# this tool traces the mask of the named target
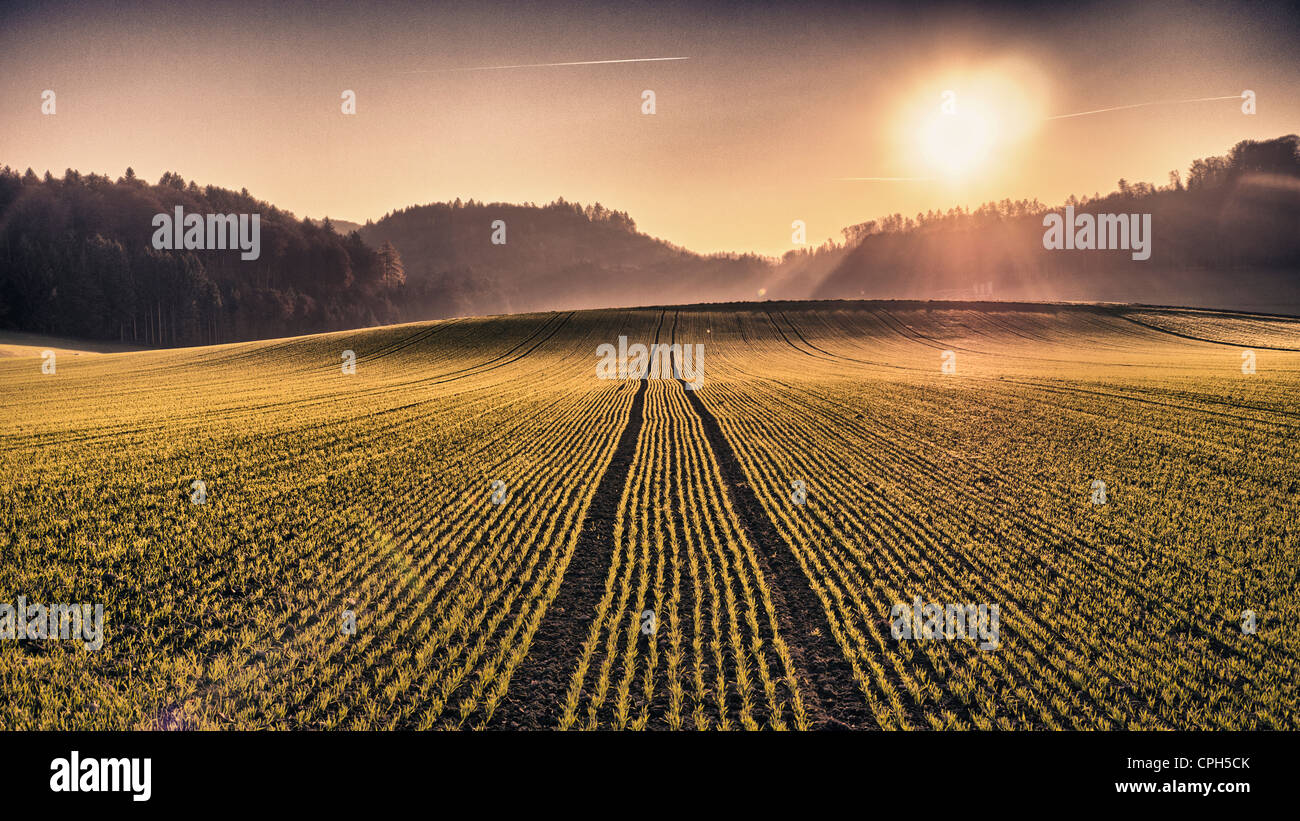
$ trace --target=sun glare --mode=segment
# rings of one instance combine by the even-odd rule
[[[935,178],[954,182],[981,179],[997,174],[1017,144],[1031,137],[1040,128],[1047,94],[1040,72],[1025,60],[1006,58],[984,66],[952,68],[942,72],[908,95],[900,122],[906,165]]]
[[[925,161],[932,171],[946,177],[961,178],[977,172],[986,162],[996,139],[993,121],[982,112],[965,106],[952,113],[935,113],[921,129],[920,140],[921,151]]]

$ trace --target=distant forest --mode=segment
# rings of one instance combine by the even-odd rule
[[[401,260],[393,249],[372,249],[355,233],[342,237],[329,225],[302,221],[248,194],[184,181],[178,174],[166,173],[154,186],[138,179],[130,168],[116,182],[105,176],[66,171],[63,178],[37,177],[30,169],[21,176],[6,166],[0,170],[0,326],[25,331],[162,346],[208,344],[271,336],[299,334],[395,321],[398,314],[392,300],[401,287]],[[257,260],[242,261],[237,251],[154,251],[152,216],[171,212],[178,204],[188,213],[260,213],[261,254]]]
[[[1172,170],[1162,185],[1120,179],[1114,192],[1072,197],[1053,210],[1035,200],[1008,200],[907,216],[894,214],[844,228],[842,241],[791,251],[777,259],[731,254],[701,256],[638,232],[628,214],[559,200],[546,206],[463,203],[418,206],[400,210],[360,229],[370,244],[390,243],[402,252],[408,270],[407,306],[431,316],[574,308],[767,299],[835,298],[1004,299],[1154,302],[1210,307],[1300,313],[1300,138],[1292,135],[1272,140],[1239,142],[1227,155],[1194,160],[1185,174]],[[1137,262],[1127,251],[1049,251],[1043,248],[1043,215],[1067,205],[1082,213],[1151,213],[1153,230],[1151,259]],[[495,247],[488,242],[491,221],[499,217],[509,225],[508,244]]]
[[[1135,262],[1126,251],[1045,251],[1042,218],[1050,209],[1037,201],[1004,201],[907,217],[896,214],[845,228],[843,241],[790,252],[777,260],[750,254],[699,255],[641,233],[627,213],[558,199],[548,205],[456,202],[408,207],[343,234],[326,220],[299,219],[242,191],[200,186],[170,171],[151,186],[128,169],[119,179],[67,170],[62,179],[0,168],[0,328],[162,346],[205,344],[326,331],[427,318],[558,309],[764,299],[853,298],[1112,300],[1300,313],[1300,138],[1290,135],[1273,140],[1240,142],[1225,156],[1199,159],[1161,185],[1120,181],[1116,192],[1066,200],[1079,213],[1151,213],[1153,230],[1151,259]],[[180,205],[186,213],[261,213],[261,257],[244,262],[236,251],[154,251],[152,217]],[[505,221],[506,244],[492,243],[493,221]]]
[[[1300,138],[1291,135],[1268,141],[1241,141],[1227,155],[1194,160],[1185,181],[1179,171],[1171,171],[1165,186],[1119,180],[1116,191],[1082,198],[1071,195],[1062,206],[1050,208],[1035,200],[988,203],[974,210],[957,208],[905,218],[898,214],[845,229],[848,251],[809,296],[817,298],[961,298],[980,297],[1043,300],[1114,300],[1292,312],[1300,311]],[[1043,215],[1069,205],[1079,214],[1152,214],[1151,258],[1134,261],[1128,251],[1045,250]]]
[[[559,309],[657,304],[685,297],[697,301],[705,296],[744,294],[771,263],[756,254],[699,255],[639,232],[628,213],[607,209],[599,203],[585,206],[560,199],[546,205],[460,202],[415,206],[397,211],[361,228],[361,236],[373,245],[390,243],[402,252],[408,277],[405,295],[408,307],[428,316],[507,313]],[[492,225],[498,219],[506,224],[505,244],[491,243]]]

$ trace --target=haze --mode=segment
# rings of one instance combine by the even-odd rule
[[[576,3],[522,9],[507,5],[311,4],[170,3],[90,11],[73,4],[9,9],[1,26],[0,163],[60,175],[65,168],[119,175],[129,166],[151,181],[170,169],[201,183],[243,189],[299,215],[362,221],[408,205],[459,198],[506,202],[595,201],[632,214],[641,230],[697,251],[790,251],[792,220],[805,220],[809,245],[840,236],[840,228],[888,213],[913,213],[1006,198],[1061,202],[1067,195],[1110,191],[1120,177],[1165,184],[1169,172],[1239,141],[1300,131],[1296,18],[1280,4],[1149,4],[1140,10],[1076,2],[1028,12],[997,8],[916,10],[908,6],[626,3],[615,9]],[[1137,103],[1238,95],[1246,88],[1257,93],[1257,114],[1243,115],[1239,99],[1158,105],[1056,120],[1047,117]],[[476,66],[687,56],[677,61],[466,71]],[[948,89],[966,120],[959,129],[933,120]],[[41,91],[57,92],[57,115],[40,114]],[[339,112],[344,89],[357,92],[357,115]],[[642,91],[656,92],[656,114],[642,114]]]

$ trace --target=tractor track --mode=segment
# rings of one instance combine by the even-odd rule
[[[493,729],[554,729],[558,725],[565,695],[603,593],[614,553],[614,525],[630,475],[633,460],[645,419],[644,409],[649,373],[639,381],[626,424],[619,436],[615,450],[598,483],[580,527],[580,531],[556,595],[548,605],[525,658],[511,677],[510,687],[488,726]],[[654,338],[658,342],[666,310],[662,312]]]
[[[779,534],[754,492],[739,460],[716,418],[692,389],[678,376],[689,403],[700,423],[723,479],[723,492],[728,494],[736,515],[736,524],[754,548],[764,576],[768,581],[779,626],[798,673],[800,692],[816,729],[856,729],[876,726],[841,648],[835,640],[830,623],[818,597],[811,587],[790,546]],[[672,344],[676,344],[677,314],[672,329]]]

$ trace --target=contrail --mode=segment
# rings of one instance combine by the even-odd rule
[[[562,62],[474,67],[439,69],[427,69],[402,72],[404,74],[443,72],[479,71],[548,67],[556,67],[611,64],[645,62],[674,61],[688,60],[690,57],[656,57],[652,58],[640,58],[605,60]]]
[[[1044,118],[1048,120],[1054,120],[1078,117],[1101,113],[1149,106],[1225,100],[1232,99],[1237,100],[1242,99],[1241,95],[1224,96],[1190,99],[1186,100],[1156,101],[1105,108],[1082,112],[1055,116]]]
[[[836,179],[839,181],[928,181],[934,179],[931,177],[845,177]]]

